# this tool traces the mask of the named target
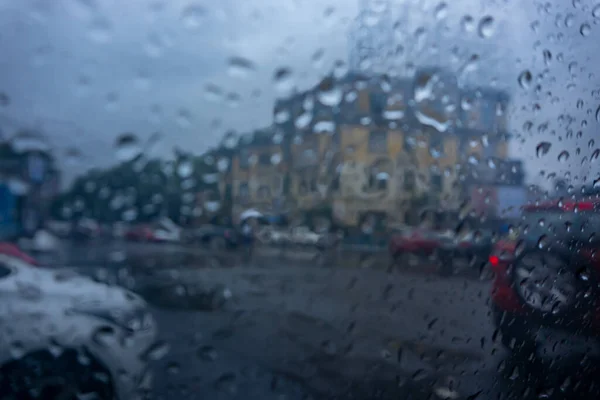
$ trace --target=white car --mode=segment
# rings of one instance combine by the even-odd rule
[[[174,223],[174,222],[167,218],[163,218],[157,222],[154,231],[154,236],[156,241],[166,243],[177,243],[181,241],[182,235],[182,229]]]
[[[292,229],[290,236],[290,241],[295,244],[308,245],[317,245],[323,240],[324,236],[320,234],[314,232],[305,226],[299,226]]]
[[[145,303],[140,297],[124,289],[96,282],[77,275],[32,266],[24,261],[5,254],[0,254],[0,379],[0,394],[9,398],[55,398],[134,399],[141,398],[142,392],[150,389],[152,378],[147,366],[149,357],[156,353],[156,324]]]

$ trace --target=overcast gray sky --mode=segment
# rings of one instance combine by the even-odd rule
[[[40,127],[59,156],[72,147],[81,152],[81,158],[69,167],[68,176],[89,165],[105,165],[115,161],[113,146],[118,133],[132,130],[145,142],[153,132],[161,132],[161,139],[153,151],[164,155],[175,146],[201,153],[227,130],[248,131],[270,123],[273,100],[282,94],[272,82],[274,71],[284,67],[292,70],[292,83],[301,89],[312,85],[338,61],[347,61],[348,29],[358,10],[358,0],[225,0],[220,2],[180,0],[0,0],[0,91],[9,96],[11,103],[0,111],[5,135],[18,127]],[[440,1],[391,0],[396,18],[404,21],[394,39],[407,45],[415,42],[414,31],[423,26],[426,38],[441,40],[439,54],[429,54],[428,50],[405,52],[403,62],[427,63],[436,61],[458,72],[462,83],[473,85],[493,84],[511,91],[514,100],[511,112],[511,129],[526,140],[512,144],[512,154],[529,162],[530,181],[537,182],[537,169],[563,174],[568,170],[581,175],[583,157],[591,155],[596,146],[587,144],[599,132],[594,114],[600,101],[598,78],[594,71],[600,60],[596,54],[600,28],[592,10],[596,1],[551,1],[538,4],[514,0],[448,1],[444,12],[438,12]],[[494,17],[490,37],[481,37],[476,26],[486,16]],[[538,159],[534,149],[542,139],[552,143],[549,153]],[[573,138],[566,138],[567,126],[558,120],[561,113],[572,115]],[[527,88],[519,87],[518,75],[528,69],[534,76]],[[243,58],[251,64],[251,68],[228,68],[231,57]],[[566,148],[572,156],[562,164],[558,162],[558,154]],[[525,120],[534,123],[530,134],[522,131]],[[544,61],[544,50],[551,51],[551,60]],[[473,24],[465,23],[465,16],[472,17]],[[476,53],[477,62],[468,63]],[[542,86],[536,95],[535,84]],[[315,62],[314,54],[323,53]]]

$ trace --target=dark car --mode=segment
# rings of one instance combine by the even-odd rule
[[[185,235],[185,241],[188,243],[196,243],[208,246],[212,249],[216,250],[230,248],[235,248],[239,243],[239,234],[233,227],[209,224],[207,224],[188,230]]]
[[[515,355],[533,359],[543,343],[558,344],[563,337],[573,344],[586,346],[596,343],[600,335],[600,305],[599,296],[600,260],[596,254],[600,244],[595,234],[600,222],[600,201],[550,202],[524,208],[523,224],[508,237],[499,240],[489,258],[489,262],[495,274],[491,296],[494,321],[501,335],[503,344]]]

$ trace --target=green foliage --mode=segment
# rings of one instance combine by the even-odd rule
[[[57,197],[51,207],[52,217],[58,219],[75,219],[83,217],[90,217],[102,222],[114,222],[118,221],[145,222],[150,221],[160,216],[167,216],[178,222],[189,222],[192,218],[192,212],[196,204],[196,193],[206,190],[218,191],[218,181],[214,179],[217,171],[214,164],[207,164],[203,158],[177,152],[174,158],[167,161],[155,159],[150,160],[139,158],[102,170],[93,170],[75,180],[67,192]]]

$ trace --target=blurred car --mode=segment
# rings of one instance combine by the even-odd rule
[[[162,218],[153,225],[153,241],[157,242],[170,243],[176,243],[181,241],[182,235],[182,228],[177,225],[171,220],[167,218]]]
[[[257,233],[257,237],[259,241],[266,244],[275,245],[281,245],[290,242],[290,231],[271,226],[267,226],[260,227]]]
[[[46,225],[49,231],[55,235],[59,237],[65,238],[69,236],[72,228],[72,224],[67,221],[49,220],[51,221],[47,221]]]
[[[131,226],[125,231],[124,236],[126,240],[138,242],[149,242],[154,241],[154,231],[150,225],[146,224],[135,225]]]
[[[102,235],[102,231],[100,226],[95,220],[88,218],[83,218],[79,220],[74,222],[72,227],[70,231],[70,237],[75,240],[87,240],[97,238]]]
[[[18,259],[28,264],[33,265],[38,265],[37,261],[32,257],[26,253],[22,251],[19,247],[11,243],[5,242],[0,242],[0,255],[4,255],[10,257]]]
[[[395,233],[389,241],[389,251],[394,264],[405,264],[409,255],[420,257],[428,257],[435,256],[438,263],[438,272],[443,275],[452,275],[460,262],[470,265],[484,265],[492,248],[493,236],[490,231],[471,231],[460,234],[448,230],[444,231],[405,228]]]
[[[142,392],[150,389],[152,378],[147,367],[148,358],[155,349],[156,324],[144,301],[136,295],[124,289],[95,282],[89,279],[31,265],[18,254],[8,254],[3,251],[0,255],[0,292],[4,299],[0,308],[0,318],[10,329],[2,330],[0,349],[0,392],[3,397],[20,399],[39,398],[61,398],[134,399],[141,398]]]
[[[590,201],[550,202],[524,208],[522,229],[516,230],[497,242],[488,260],[495,275],[492,288],[491,299],[494,321],[502,337],[502,342],[511,353],[529,359],[537,354],[541,344],[551,342],[560,343],[562,339],[587,346],[591,337],[597,346],[600,335],[600,297],[598,291],[598,284],[600,276],[600,261],[596,253],[600,245],[594,234],[600,222],[600,204],[598,200]]]
[[[388,246],[390,254],[393,259],[398,261],[401,257],[407,254],[414,254],[424,256],[429,256],[433,254],[445,244],[449,244],[452,239],[452,235],[446,232],[442,233],[437,231],[421,229],[405,229],[392,235]]]
[[[223,226],[211,224],[207,224],[188,230],[185,234],[185,241],[188,243],[197,243],[208,246],[212,249],[216,249],[233,248],[237,246],[239,241],[238,234],[234,228],[227,226]]]
[[[294,244],[305,245],[312,245],[314,246],[321,243],[324,238],[324,235],[317,233],[313,231],[309,228],[305,226],[297,226],[299,227],[292,228],[289,235],[289,241]]]

